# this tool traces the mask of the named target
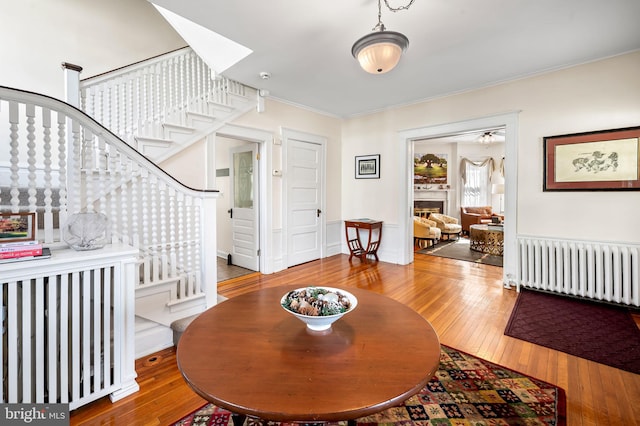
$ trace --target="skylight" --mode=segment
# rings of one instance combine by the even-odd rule
[[[183,17],[152,3],[153,5],[198,55],[217,73],[221,73],[247,56],[252,53],[252,50]]]

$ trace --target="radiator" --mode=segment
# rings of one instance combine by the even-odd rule
[[[0,399],[3,403],[68,403],[71,410],[120,388],[119,364],[120,343],[117,319],[119,307],[113,302],[119,300],[118,289],[114,282],[118,267],[111,265],[71,272],[59,272],[54,274],[10,281],[2,281],[2,345],[0,350],[2,385]]]
[[[640,245],[524,237],[517,237],[518,255],[518,271],[517,288],[525,287],[618,304],[640,307],[639,264]]]

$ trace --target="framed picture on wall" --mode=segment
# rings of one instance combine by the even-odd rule
[[[416,152],[414,158],[414,184],[431,184],[446,185],[448,182],[448,154],[440,153],[436,154],[432,153],[420,153]]]
[[[640,190],[640,127],[627,128],[547,137],[544,138],[544,191],[603,191]]]
[[[375,179],[380,178],[380,154],[375,155],[355,156],[355,179]]]

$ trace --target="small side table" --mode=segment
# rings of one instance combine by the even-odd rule
[[[378,261],[377,251],[381,240],[382,228],[382,221],[378,221],[364,218],[364,219],[345,220],[345,231],[347,243],[350,251],[349,261],[355,256],[359,257],[362,261],[366,260],[367,255],[371,255]],[[367,246],[365,250],[360,237],[360,230],[362,229],[368,230]],[[355,230],[355,232],[352,231],[350,236],[350,229]]]

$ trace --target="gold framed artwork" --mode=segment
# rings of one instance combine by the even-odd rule
[[[0,244],[5,243],[35,240],[35,227],[36,223],[35,218],[35,213],[0,213]]]
[[[543,191],[603,191],[640,190],[640,127],[627,128],[545,137],[544,141],[544,163],[545,167],[543,187]]]

